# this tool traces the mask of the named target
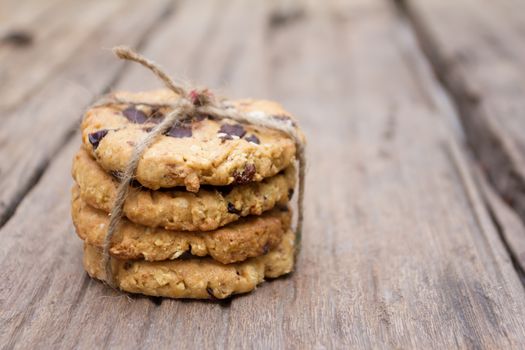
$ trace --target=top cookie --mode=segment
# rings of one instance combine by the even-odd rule
[[[184,185],[188,191],[196,192],[202,184],[219,185],[242,184],[273,176],[291,164],[295,158],[296,147],[293,140],[282,132],[262,127],[238,123],[228,119],[219,120],[204,115],[186,119],[174,126],[145,151],[139,162],[136,173],[136,180],[146,187],[154,190]],[[130,159],[133,148],[171,109],[165,105],[174,103],[179,96],[166,89],[141,93],[115,93],[113,97],[130,103],[114,103],[92,108],[85,114],[81,128],[84,147],[106,171],[116,173],[124,171]],[[239,100],[232,102],[232,106],[242,112],[249,113],[263,112],[272,118],[294,120],[279,104],[269,101]]]

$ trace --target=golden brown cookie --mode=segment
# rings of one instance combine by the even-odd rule
[[[224,265],[209,258],[153,262],[113,259],[112,264],[115,284],[122,290],[133,293],[174,298],[223,299],[235,294],[250,292],[266,278],[275,278],[288,273],[292,271],[294,263],[294,235],[292,231],[288,231],[279,245],[265,255],[234,264]],[[105,281],[107,278],[103,267],[101,250],[89,244],[84,244],[84,267],[90,276]]]
[[[293,140],[282,132],[262,127],[241,124],[228,119],[220,120],[203,115],[188,118],[173,127],[144,152],[138,164],[135,177],[140,184],[153,190],[185,185],[188,191],[197,192],[202,184],[219,185],[242,184],[273,176],[292,164],[295,158],[296,147]],[[158,105],[173,103],[178,99],[177,95],[167,89],[134,94],[128,93],[114,93],[117,98],[135,102],[110,104],[92,108],[85,114],[81,128],[84,147],[107,172],[122,172],[129,162],[133,148],[155,124],[160,122],[171,109]],[[242,100],[230,102],[231,108],[247,113],[264,113],[271,118],[289,121],[295,124],[291,116],[276,103],[269,101]]]
[[[135,224],[124,218],[121,221],[118,232],[113,236],[113,241],[110,252],[113,256],[124,259],[144,259],[150,261],[158,261],[178,258],[186,252],[196,256],[209,256],[222,263],[231,263],[262,255],[277,246],[285,232],[290,228],[291,214],[289,210],[274,209],[260,216],[253,216],[245,218],[217,230],[204,232],[170,231],[159,228],[151,228]],[[72,191],[72,217],[78,236],[87,243],[98,247],[102,247],[110,217],[105,213],[89,206],[80,198],[78,189],[75,185]]]
[[[135,223],[151,227],[162,227],[172,230],[203,231],[214,230],[247,215],[259,215],[275,206],[285,206],[293,192],[296,177],[294,169],[292,165],[282,173],[258,182],[249,183],[245,185],[202,188],[196,193],[179,190],[154,191],[143,188],[130,188],[124,207],[124,215]],[[81,149],[76,155],[73,162],[72,175],[80,189],[80,195],[89,205],[107,212],[111,211],[117,192],[118,180],[104,171],[90,156],[85,150]]]

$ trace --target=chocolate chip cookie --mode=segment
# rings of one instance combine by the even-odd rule
[[[225,264],[242,261],[248,258],[262,255],[277,246],[290,226],[291,213],[285,205],[283,208],[271,210],[260,216],[251,216],[243,219],[214,231],[200,232],[170,231],[159,228],[152,228],[135,224],[123,218],[116,233],[113,237],[110,253],[116,257],[124,259],[144,259],[150,261],[177,259],[187,253],[196,256],[209,256],[218,261]],[[78,236],[88,244],[102,248],[109,221],[109,217],[106,213],[88,206],[80,197],[78,189],[75,185],[72,191],[72,217]]]
[[[199,231],[214,230],[247,215],[260,215],[276,206],[285,206],[292,194],[296,179],[294,167],[290,166],[281,173],[261,181],[235,186],[201,187],[198,193],[187,192],[182,189],[173,189],[161,191],[154,191],[144,188],[134,187],[130,189],[124,207],[124,214],[127,218],[135,223],[151,227],[161,227],[172,230]],[[72,175],[78,185],[82,199],[91,206],[110,213],[116,196],[118,184],[117,178],[105,172],[91,157],[86,150],[82,149],[76,154],[73,162]]]
[[[228,119],[219,120],[206,115],[198,115],[184,118],[163,135],[143,153],[136,171],[136,180],[144,186],[154,190],[184,185],[188,191],[197,192],[201,185],[239,185],[274,176],[291,164],[295,160],[296,147],[294,141],[287,135],[277,130],[251,125],[244,125]],[[122,172],[129,162],[134,146],[143,139],[146,134],[169,113],[170,107],[179,97],[168,89],[143,93],[115,93],[114,97],[127,103],[114,102],[91,108],[85,115],[81,126],[83,146],[106,171],[115,173]],[[271,118],[288,120],[295,125],[294,118],[277,104],[269,101],[240,100],[229,103],[230,107],[246,113],[264,113]]]
[[[148,295],[175,298],[222,299],[235,294],[250,292],[266,278],[275,278],[288,273],[292,271],[294,263],[294,232],[288,231],[278,246],[265,255],[234,264],[225,265],[208,258],[154,262],[113,259],[112,266],[115,284],[123,291]],[[88,244],[84,244],[84,266],[89,275],[100,280],[107,280],[104,268],[102,264],[102,254],[100,249]]]

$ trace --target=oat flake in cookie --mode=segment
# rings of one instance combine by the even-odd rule
[[[154,190],[184,185],[188,191],[197,192],[201,185],[213,185],[218,186],[243,184],[274,176],[294,162],[296,151],[295,142],[283,132],[259,126],[243,124],[227,119],[221,120],[202,115],[181,120],[151,145],[140,158],[136,172],[136,180],[144,186]],[[122,172],[130,160],[133,148],[171,109],[165,105],[177,102],[178,95],[168,90],[137,93],[117,93],[113,96],[118,100],[125,100],[127,103],[112,103],[92,108],[85,114],[81,128],[84,147],[107,172]],[[256,100],[231,101],[232,108],[245,113],[264,113],[273,118],[294,120],[278,103]]]

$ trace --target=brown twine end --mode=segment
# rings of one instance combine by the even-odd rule
[[[121,45],[122,46],[117,46],[113,47],[112,51],[117,57],[125,60],[129,52],[133,52],[132,51],[129,47]]]
[[[142,56],[135,52],[131,48],[124,46],[118,46],[113,48],[113,51],[116,56],[121,59],[133,61],[139,63],[152,71],[166,86],[168,88],[177,94],[184,98],[187,98],[187,93],[185,89],[181,86],[177,85],[171,77],[165,73],[163,69],[156,63]]]
[[[165,116],[164,120],[150,131],[143,140],[135,145],[131,157],[121,178],[114,204],[110,214],[110,220],[103,244],[103,264],[106,274],[106,281],[111,287],[116,288],[115,278],[111,261],[110,250],[112,239],[118,227],[123,214],[123,207],[128,194],[128,190],[131,182],[134,177],[141,156],[156,140],[159,136],[163,134],[182,118],[190,115],[205,114],[220,119],[228,118],[236,121],[269,128],[283,132],[293,139],[296,145],[297,157],[299,165],[299,172],[298,215],[296,229],[296,254],[299,250],[302,231],[305,169],[306,164],[305,153],[305,146],[297,130],[290,121],[270,117],[260,112],[242,113],[232,108],[226,108],[216,100],[213,93],[206,88],[202,89],[193,89],[187,92],[185,88],[176,84],[172,78],[168,76],[158,64],[142,56],[125,46],[118,46],[112,49],[116,56],[122,59],[139,63],[151,71],[171,90],[180,96],[179,100],[171,106],[173,110]],[[114,102],[122,103],[124,101],[113,98]]]

